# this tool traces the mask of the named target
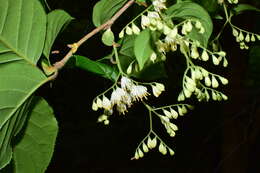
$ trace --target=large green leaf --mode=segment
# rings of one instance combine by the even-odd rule
[[[14,148],[14,153],[15,173],[44,173],[51,159],[54,149],[55,142],[58,130],[57,122],[54,116],[51,108],[44,99],[40,98],[36,98],[32,101],[34,101],[35,106],[32,110],[29,117],[28,123],[24,132],[21,140]]]
[[[12,137],[17,134],[23,123],[28,111],[28,105],[30,102],[31,95],[43,84],[48,81],[48,80],[41,71],[37,68],[36,64],[39,59],[42,52],[45,38],[46,26],[46,15],[42,6],[38,0],[0,0],[0,78],[0,169],[9,163],[12,155],[11,144]]]
[[[151,44],[151,37],[150,30],[146,29],[147,30],[144,30],[139,34],[135,40],[134,47],[134,51],[137,61],[139,65],[140,69],[143,69],[144,65],[151,55],[153,51]]]
[[[116,67],[111,66],[97,61],[90,60],[89,58],[77,55],[74,55],[71,59],[72,62],[74,66],[82,69],[96,74],[103,77],[108,79],[114,81],[116,80],[118,75],[118,71]]]
[[[99,0],[101,1],[97,2],[95,6],[94,6],[92,19],[95,26],[97,27],[101,25],[111,18],[127,1],[128,0]]]
[[[169,18],[173,18],[178,19],[176,18],[185,19],[194,18],[200,21],[202,24],[205,30],[206,31],[202,34],[199,33],[194,31],[194,29],[188,36],[189,38],[200,41],[201,44],[206,47],[209,39],[211,35],[213,30],[213,26],[211,18],[206,10],[202,7],[196,3],[191,2],[187,1],[183,1],[183,2],[178,3],[168,8],[166,12]]]
[[[45,57],[49,58],[50,51],[53,44],[57,36],[61,30],[64,26],[66,24],[72,20],[73,19],[69,14],[62,10],[55,10],[51,12],[47,15],[47,32],[43,53],[45,56]]]

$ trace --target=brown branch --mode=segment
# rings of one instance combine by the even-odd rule
[[[98,33],[102,30],[106,29],[112,26],[115,21],[133,4],[134,4],[135,0],[130,0],[109,20],[100,26],[96,28],[86,35],[81,39],[77,42],[72,45],[69,45],[69,46],[71,49],[66,55],[63,59],[55,63],[54,63],[53,67],[58,70],[62,69],[68,61],[76,51],[78,47],[79,47],[86,41],[93,36]],[[56,72],[54,77],[55,79],[57,75],[57,74]]]

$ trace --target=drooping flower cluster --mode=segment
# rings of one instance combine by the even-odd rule
[[[128,111],[126,110],[131,107],[134,102],[143,101],[141,100],[147,99],[147,96],[150,95],[148,91],[146,86],[138,84],[134,81],[128,77],[122,76],[120,82],[120,86],[116,86],[113,90],[109,99],[103,94],[94,99],[92,106],[92,109],[96,111],[100,108],[104,110],[104,114],[99,117],[98,121],[101,122],[107,123],[108,119],[108,116],[113,114],[114,107],[120,114],[124,114]],[[163,84],[159,83],[152,83],[149,85],[151,85],[154,96],[158,97],[165,89]]]
[[[240,48],[243,49],[249,49],[249,46],[247,44],[251,42],[255,42],[257,37],[258,40],[260,40],[260,35],[246,31],[239,28],[231,24],[232,29],[232,33],[235,38],[236,38],[236,41],[240,44]]]

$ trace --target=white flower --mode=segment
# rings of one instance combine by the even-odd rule
[[[111,95],[111,100],[110,98],[112,105],[116,104],[120,104],[122,101],[125,96],[126,98],[127,92],[121,88],[117,87],[119,88],[115,88],[117,89],[113,91]]]
[[[149,17],[142,15],[141,20],[141,25],[143,29],[144,29],[150,25],[150,21]]]
[[[134,101],[135,99],[135,101],[142,100],[144,97],[146,100],[146,96],[150,95],[149,94],[147,91],[147,88],[145,86],[139,85],[135,85],[131,88],[130,93],[130,94]]]
[[[132,22],[132,27],[131,25],[133,33],[137,35],[140,33],[140,29],[133,23]]]
[[[160,16],[158,12],[151,12],[149,11],[147,16],[152,19],[160,19]]]
[[[128,78],[123,76],[121,79],[121,87],[126,90],[128,89],[129,91],[133,85],[134,85],[131,79]]]
[[[164,85],[160,83],[156,83],[155,85],[152,85],[152,91],[154,96],[157,97],[164,91],[165,91],[165,89]]]
[[[165,0],[154,0],[153,3],[153,4],[155,11],[159,11],[158,12],[163,9],[166,9]]]

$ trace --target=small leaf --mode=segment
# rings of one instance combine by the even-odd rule
[[[118,75],[118,71],[117,68],[103,63],[91,60],[86,57],[80,56],[78,55],[74,55],[71,59],[72,62],[73,60],[73,65],[74,67],[78,67],[84,70],[91,72],[108,79],[114,81],[116,80]]]
[[[151,35],[149,30],[147,29],[146,29],[139,34],[135,40],[134,47],[134,52],[138,63],[140,68],[140,70],[142,70],[146,62],[150,57],[153,52],[153,50],[150,42],[151,40]]]
[[[234,10],[236,15],[240,14],[246,11],[253,11],[260,12],[260,9],[255,7],[248,4],[239,4],[232,9]]]
[[[114,42],[114,35],[110,28],[108,29],[103,33],[102,37],[102,41],[105,45],[110,46],[112,46]]]

